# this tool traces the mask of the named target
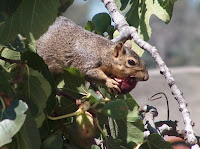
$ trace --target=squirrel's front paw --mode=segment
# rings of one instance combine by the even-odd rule
[[[115,95],[119,94],[120,92],[121,94],[121,91],[119,87],[118,88],[119,83],[116,81],[110,78],[109,77],[106,81],[105,85],[106,85],[109,91],[110,92],[114,94]]]

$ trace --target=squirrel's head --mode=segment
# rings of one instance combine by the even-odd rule
[[[113,64],[112,68],[113,68],[111,73],[114,77],[115,80],[120,83],[120,87],[122,91],[124,87],[124,93],[128,92],[133,89],[138,81],[144,81],[148,80],[149,76],[148,73],[147,68],[143,61],[131,48],[124,46],[125,45],[121,42],[120,42],[115,45],[115,46],[112,54],[114,63]]]

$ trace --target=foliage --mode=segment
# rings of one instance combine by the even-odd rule
[[[3,43],[7,43],[12,41],[16,38],[17,34],[20,34],[28,39],[29,39],[30,35],[29,36],[30,32],[33,33],[33,34],[36,39],[40,37],[43,33],[47,31],[48,26],[53,23],[57,14],[57,10],[59,5],[59,1],[50,0],[52,1],[46,0],[31,0],[27,1],[21,1],[21,2],[15,12],[5,19],[0,25],[0,42]],[[40,30],[37,26],[41,26]],[[8,6],[7,6],[7,7],[11,8]],[[15,8],[16,7],[12,8],[15,9]]]
[[[141,119],[137,113],[139,106],[130,94],[120,95],[116,97],[109,93],[104,86],[97,86],[98,94],[92,85],[88,87],[82,74],[75,68],[68,68],[64,69],[64,73],[53,77],[43,60],[36,52],[35,39],[37,39],[45,32],[55,19],[58,13],[67,9],[73,2],[73,0],[65,0],[61,1],[49,0],[32,0],[28,1],[16,0],[16,4],[6,1],[1,1],[0,6],[0,42],[1,46],[0,57],[0,127],[0,145],[10,149],[16,147],[21,149],[30,148],[36,149],[41,147],[43,149],[56,148],[60,149],[65,148],[100,148],[99,146],[111,148],[130,149],[138,145],[145,146],[161,144],[160,147],[165,148],[172,147],[157,136],[150,136],[145,142],[143,136],[144,127]],[[166,1],[154,0],[150,3],[149,1],[145,1],[145,8],[140,12],[137,10],[141,9],[141,1],[134,1],[129,4],[128,0],[126,1],[116,1],[121,5],[121,9],[127,11],[126,16],[130,24],[135,25],[130,20],[135,20],[140,33],[147,40],[150,36],[149,17],[154,13],[167,22],[171,19],[173,2],[166,3]],[[85,28],[101,35],[107,35],[112,39],[115,28],[111,23],[111,19],[109,15],[105,13],[101,13],[94,16],[92,20],[88,22]],[[137,16],[134,16],[134,11],[138,11]],[[162,15],[155,13],[162,10]],[[157,11],[152,12],[152,7]]]
[[[106,13],[99,13],[95,15],[92,19],[92,21],[88,21],[86,25],[85,24],[85,29],[92,32],[93,31],[95,31],[95,33],[102,35],[106,32],[109,36],[111,39],[113,36],[114,30],[115,30],[113,25],[111,25],[111,20],[110,16]]]
[[[155,15],[160,19],[166,23],[168,23],[170,20],[172,16],[173,11],[173,7],[176,0],[139,0],[135,1],[129,0],[124,1],[122,0],[115,0],[117,3],[121,11],[125,11],[127,12],[125,16],[130,25],[134,26],[134,27],[138,28],[138,31],[142,38],[147,41],[150,38],[151,34],[151,30],[149,22],[151,15]]]

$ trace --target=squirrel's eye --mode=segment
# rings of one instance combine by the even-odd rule
[[[133,66],[136,65],[135,61],[131,59],[132,60],[128,60],[128,63]]]

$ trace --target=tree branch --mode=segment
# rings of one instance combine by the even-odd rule
[[[79,100],[75,98],[70,95],[66,92],[57,88],[56,89],[57,95],[59,96],[63,96],[69,99],[73,102],[76,103],[77,100]]]
[[[164,61],[162,59],[156,47],[152,46],[148,43],[141,39],[139,35],[134,27],[130,27],[124,17],[120,13],[114,0],[102,0],[105,6],[108,10],[111,16],[111,17],[119,31],[119,36],[112,40],[112,41],[116,42],[122,39],[128,38],[130,37],[134,40],[136,44],[146,51],[148,51],[154,59],[158,65],[160,69],[160,73],[165,76],[167,82],[175,99],[176,99],[179,105],[179,111],[182,113],[185,125],[185,133],[187,134],[185,139],[187,143],[189,143],[192,147],[192,149],[195,148],[200,148],[197,144],[197,140],[194,134],[193,128],[194,124],[190,118],[190,116],[189,112],[187,108],[187,104],[183,96],[183,94],[177,86],[173,77],[169,69],[166,65]]]

